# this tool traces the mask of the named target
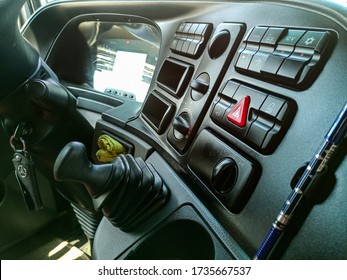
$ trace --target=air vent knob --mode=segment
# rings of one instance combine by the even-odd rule
[[[190,128],[190,119],[188,113],[184,112],[175,118],[172,124],[174,131],[174,135],[177,140],[180,140],[184,138],[189,134]]]
[[[215,189],[218,193],[224,194],[227,193],[232,190],[237,180],[238,174],[238,168],[236,162],[231,158],[223,158],[223,159],[219,161],[216,165],[213,170],[212,179],[212,184]]]

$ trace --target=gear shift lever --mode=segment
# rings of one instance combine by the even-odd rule
[[[93,197],[97,197],[102,191],[113,169],[111,164],[103,165],[94,165],[90,163],[86,153],[86,148],[82,143],[78,142],[69,142],[60,153],[55,163],[54,170],[54,174],[55,178],[59,181],[64,181],[68,180],[84,184],[87,189],[89,194]]]
[[[151,165],[147,164],[140,158],[135,158],[131,155],[120,155],[110,164],[95,165],[91,163],[87,157],[86,149],[82,143],[76,142],[69,142],[63,149],[57,157],[54,167],[54,175],[57,181],[72,181],[82,183],[92,197],[95,208],[100,209],[113,225],[118,227],[125,231],[129,230],[141,222],[147,217],[165,204],[169,197],[169,190],[159,175]]]

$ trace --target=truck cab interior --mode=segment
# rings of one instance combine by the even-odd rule
[[[347,161],[346,120],[339,143],[333,146],[333,153],[323,158],[326,165],[315,174],[303,194],[296,187],[307,170],[311,169],[310,161],[315,155],[347,100],[346,84],[347,46],[347,1],[330,0],[206,1],[135,1],[24,1],[0,0],[0,123],[0,259],[59,259],[63,258],[93,260],[153,259],[166,260],[252,260],[280,212],[286,224],[280,238],[265,258],[289,260],[347,260]],[[290,217],[281,211],[293,189],[301,196]]]

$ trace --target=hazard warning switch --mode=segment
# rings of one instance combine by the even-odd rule
[[[244,127],[246,125],[248,112],[249,107],[250,103],[250,96],[245,96],[234,106],[227,116],[227,119],[240,127]]]

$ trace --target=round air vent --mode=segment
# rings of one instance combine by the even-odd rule
[[[216,59],[220,57],[224,53],[228,46],[230,42],[230,38],[231,38],[230,34],[228,30],[222,30],[213,37],[209,46],[209,49],[208,49],[211,59]]]

